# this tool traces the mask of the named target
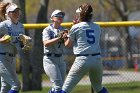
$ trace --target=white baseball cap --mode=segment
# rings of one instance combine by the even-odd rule
[[[19,8],[16,4],[12,3],[12,5],[11,3],[7,9],[6,8],[6,13],[12,12],[13,11],[18,8]]]
[[[60,17],[64,18],[65,14],[65,13],[60,10],[57,10],[53,11],[53,13],[51,15],[52,18],[53,16],[56,17]]]

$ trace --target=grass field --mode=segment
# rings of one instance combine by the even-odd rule
[[[130,82],[128,83],[124,83],[110,84],[103,85],[106,86],[109,91],[109,93],[140,93],[140,82]],[[85,85],[87,86],[76,86],[72,92],[70,93],[91,93],[91,86]],[[36,91],[22,92],[20,93],[47,93],[49,89],[49,87],[44,87],[42,91]]]

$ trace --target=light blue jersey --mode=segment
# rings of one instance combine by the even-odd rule
[[[99,26],[96,24],[92,22],[80,22],[80,23],[73,25],[71,29],[70,30],[69,37],[70,39],[73,43],[73,51],[76,56],[75,61],[74,61],[72,66],[63,85],[62,90],[63,90],[67,93],[70,93],[72,90],[81,79],[83,77],[88,73],[92,86],[97,92],[101,90],[102,88],[101,81],[102,83],[102,76],[103,72],[102,71],[103,67],[102,66],[102,62],[100,54],[100,45],[99,47],[100,37],[101,31]]]
[[[15,46],[17,49],[18,50],[22,49],[21,48],[18,38],[19,38],[19,34],[25,34],[25,33],[24,29],[23,24],[22,25],[19,21],[17,24],[12,23],[10,20],[7,20],[0,23],[0,30],[2,30],[2,32],[0,32],[0,35],[8,34],[8,35],[12,36],[12,40],[11,43],[5,44],[1,44],[0,42],[0,52],[6,52],[13,53],[14,51],[13,50]]]
[[[64,30],[64,28],[60,26],[57,31],[57,29],[54,29],[53,25],[51,23],[49,26],[44,29],[42,35],[43,33],[42,39],[43,37],[43,41],[46,40],[52,39],[57,37],[59,35],[57,34],[61,32],[58,32]],[[59,41],[54,44],[50,46],[45,47],[44,45],[44,53],[50,53],[63,54],[65,50],[65,48],[62,40]]]
[[[73,42],[73,46],[74,54],[91,54],[100,53],[100,48],[99,44],[100,36],[101,31],[99,26],[96,24],[92,22],[81,22],[77,24],[72,26],[71,30],[70,28],[70,32],[69,34],[70,38]]]

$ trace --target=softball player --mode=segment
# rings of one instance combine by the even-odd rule
[[[10,4],[6,7],[5,7],[7,18],[7,20],[1,22],[0,25],[0,74],[2,78],[1,79],[1,93],[18,93],[20,89],[21,86],[18,78],[16,73],[15,60],[15,56],[17,53],[21,48],[21,46],[18,39],[20,33],[21,34],[25,34],[23,24],[22,24],[18,21],[20,16],[20,11],[19,7],[15,4],[12,3]],[[3,40],[2,36],[5,34],[9,34],[8,35],[12,36],[12,40],[11,41],[7,41]],[[11,89],[8,89],[8,85],[10,85]]]
[[[63,30],[65,29],[61,26],[60,25],[63,21],[63,19],[65,15],[65,13],[60,10],[55,10],[51,15],[52,24],[51,24],[43,30],[42,36],[44,47],[44,52],[43,65],[45,72],[49,77],[51,82],[52,82],[52,89],[47,93],[53,93],[61,90],[61,88],[63,84],[65,78],[66,68],[66,63],[64,61],[64,55],[63,57],[64,50],[65,50],[63,41],[61,40],[62,36],[62,30]]]
[[[92,86],[97,93],[108,93],[106,88],[102,87],[102,79],[103,71],[102,62],[100,54],[100,45],[99,47],[100,35],[101,31],[99,26],[96,24],[92,22],[91,23],[92,15],[93,11],[91,5],[85,3],[81,5],[76,11],[79,17],[77,24],[73,25],[70,31],[68,36],[70,37],[67,39],[65,39],[65,45],[69,47],[73,44],[73,47],[74,53],[76,56],[76,58],[71,68],[65,81],[61,91],[58,93],[70,93],[72,90],[81,79],[88,73]]]

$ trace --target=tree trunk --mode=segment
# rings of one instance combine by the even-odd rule
[[[32,89],[35,90],[41,90],[42,88],[41,84],[42,80],[41,79],[41,75],[43,71],[42,62],[43,64],[43,51],[42,36],[42,30],[44,29],[37,29],[39,30],[35,30],[34,38],[34,42],[32,56]],[[47,15],[46,17],[48,6],[49,0],[41,0],[41,5],[40,9],[38,13],[37,19],[37,23],[46,23],[47,21]]]
[[[24,50],[20,51],[20,55],[22,70],[21,69],[22,73],[22,85],[23,83],[22,87],[22,91],[26,91],[31,90],[31,85],[30,70],[30,51],[22,51]],[[23,14],[22,15],[22,19],[20,20],[22,23],[26,23],[26,18],[25,5],[26,1],[24,0],[19,0],[19,5],[20,3],[21,10]],[[26,29],[25,34],[28,35],[29,35],[28,31]]]

